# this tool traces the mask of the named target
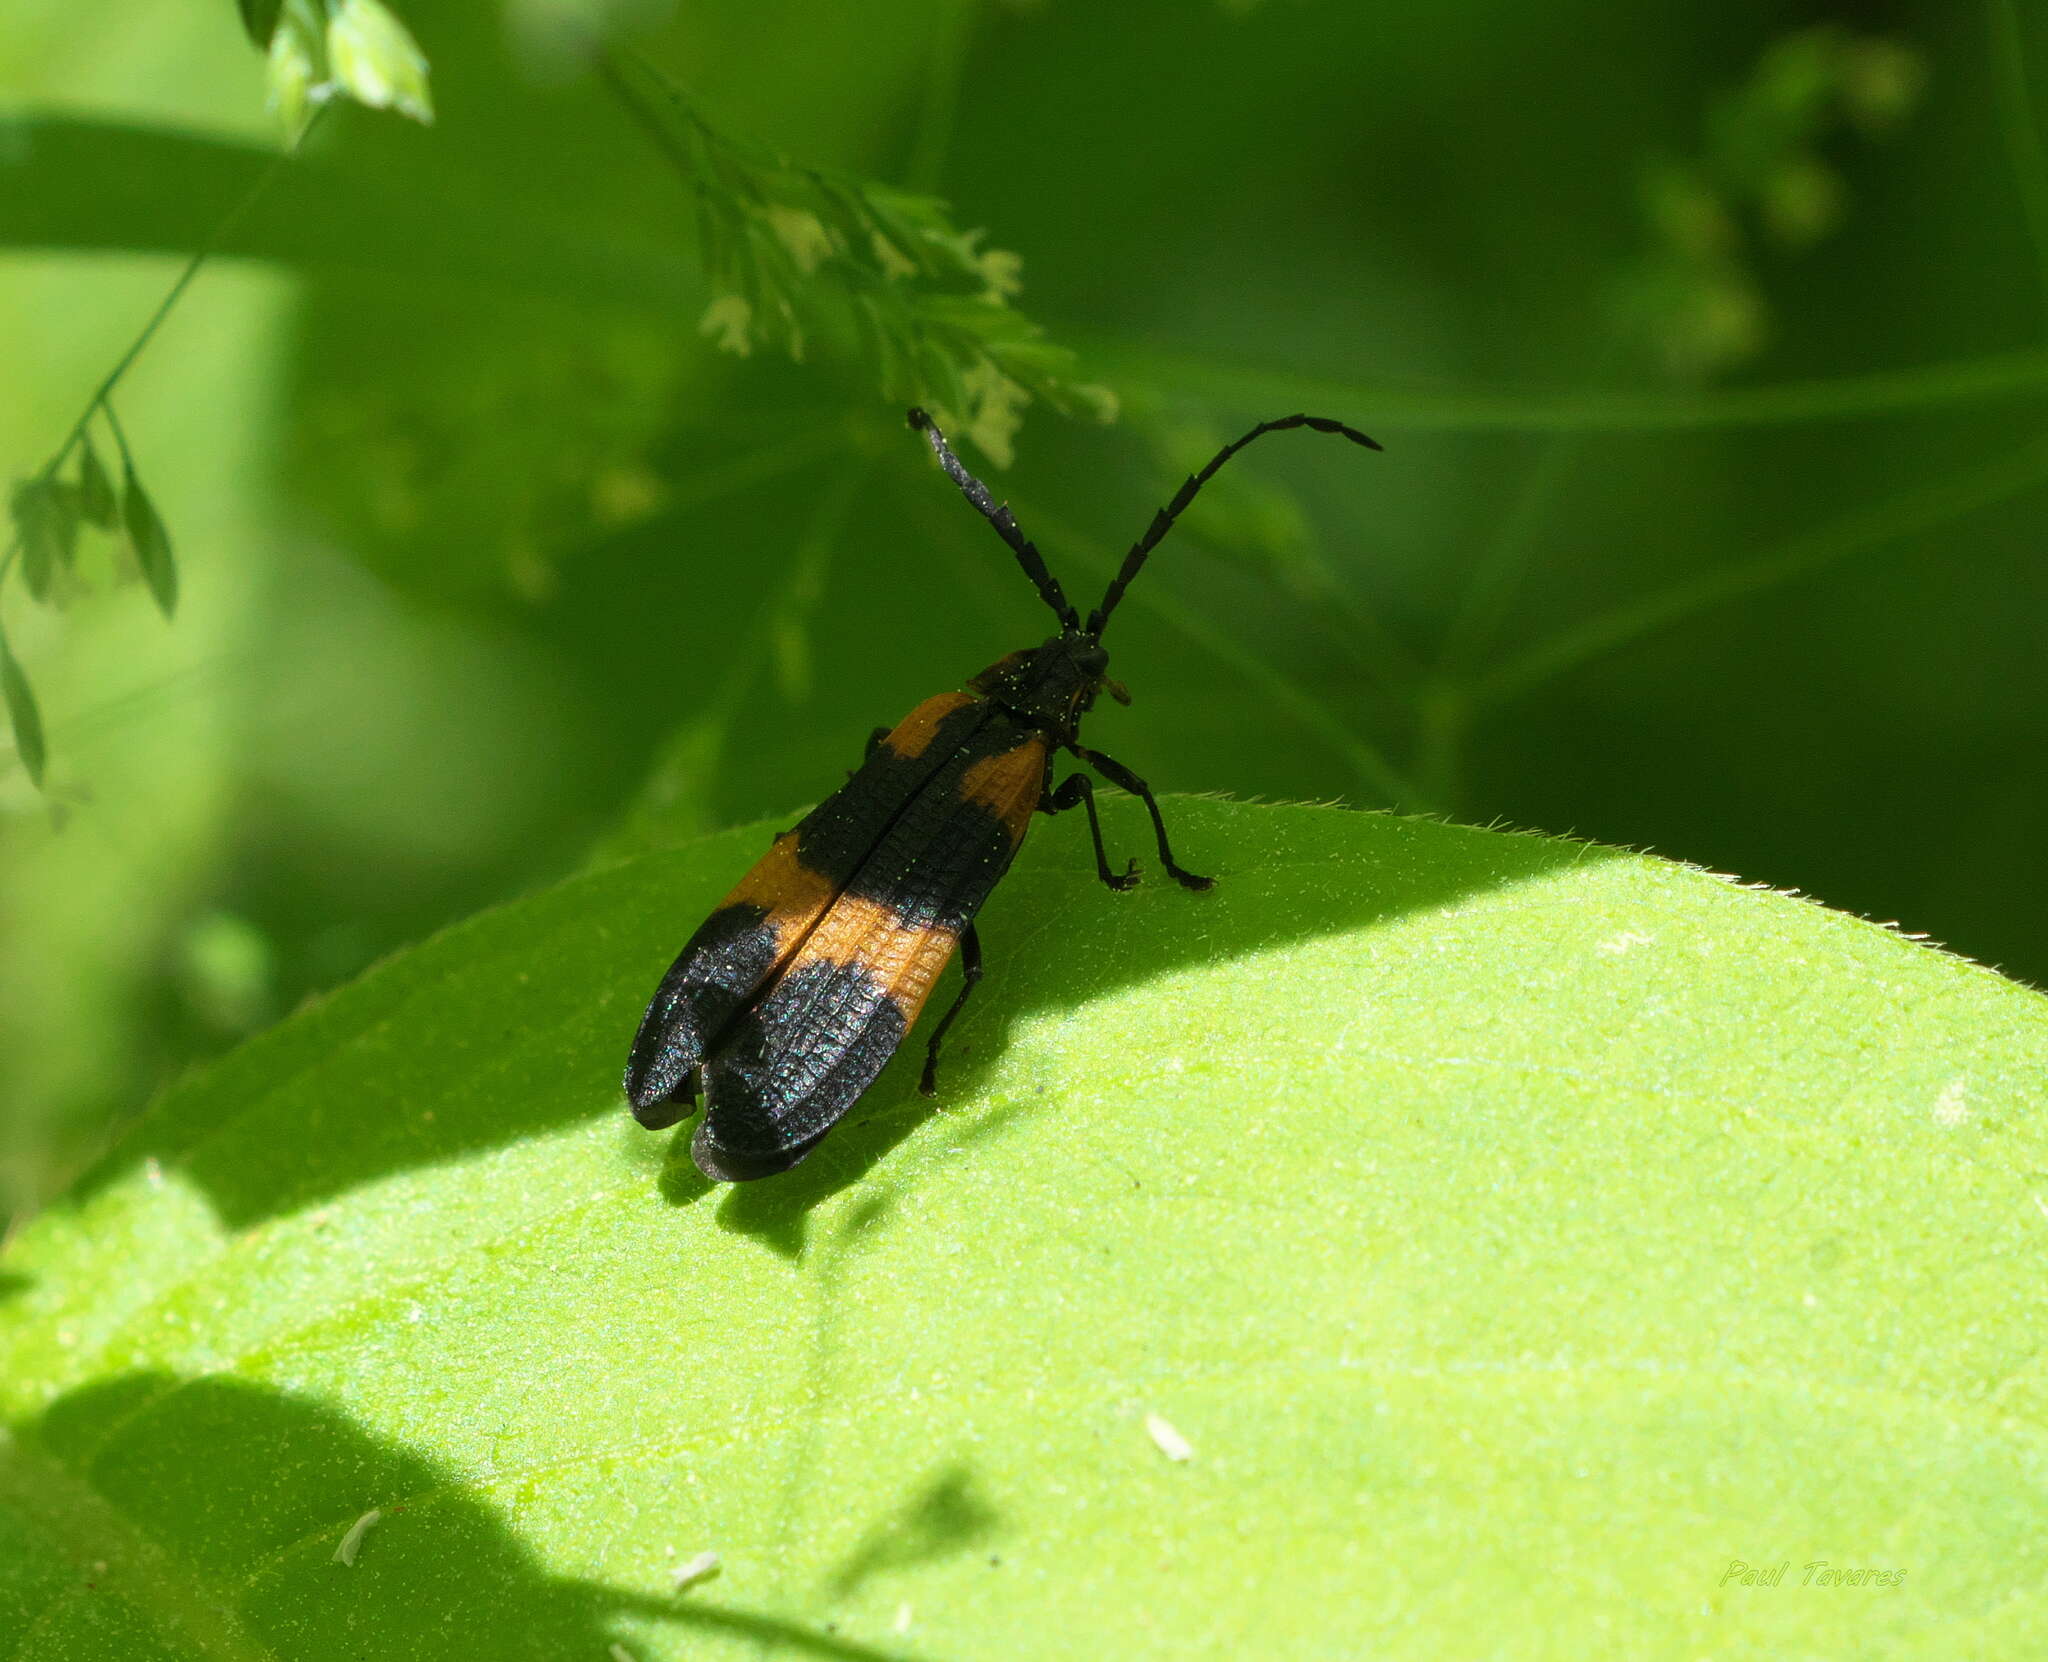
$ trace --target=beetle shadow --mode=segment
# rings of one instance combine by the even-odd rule
[[[915,1032],[862,1102],[803,1163],[784,1175],[731,1186],[716,1215],[721,1228],[752,1237],[787,1257],[803,1250],[807,1216],[824,1201],[860,1182],[899,1145],[949,1119],[958,1123],[945,1146],[961,1150],[999,1135],[1037,1110],[1050,1091],[1025,1089],[995,1107],[957,1116],[948,1105],[974,1103],[995,1073],[1015,1024],[1202,963],[1214,963],[1324,935],[1358,931],[1621,852],[1551,837],[1508,835],[1432,826],[1431,860],[1419,863],[1392,846],[1378,870],[1333,901],[1330,884],[1252,888],[1224,869],[1214,890],[1183,892],[1146,862],[1146,882],[1127,896],[1110,894],[1095,881],[1084,838],[1078,850],[1049,837],[1027,847],[1012,878],[999,888],[979,918],[988,973],[947,1039],[934,1100],[913,1089],[925,1051]],[[1045,925],[1048,912],[1063,920],[1092,905],[1128,909],[1116,919],[1114,950],[1077,958],[1069,932]],[[1149,830],[1138,804],[1127,799],[1102,803],[1105,837],[1112,849],[1149,843]],[[1391,840],[1412,823],[1386,814],[1360,817]],[[1313,848],[1276,849],[1275,863],[1313,865]],[[939,1008],[957,985],[951,970],[933,998]],[[676,1148],[687,1163],[687,1125]],[[1200,847],[1192,840],[1186,858],[1199,864]]]
[[[605,1656],[656,1624],[703,1636],[751,1639],[766,1652],[858,1662],[910,1662],[906,1653],[838,1637],[830,1620],[799,1621],[726,1602],[713,1582],[685,1593],[645,1592],[551,1572],[490,1499],[446,1464],[369,1433],[326,1405],[232,1377],[136,1372],[73,1391],[0,1440],[0,1494],[32,1494],[47,1504],[28,1513],[91,1523],[18,1532],[22,1632],[46,1648],[122,1652],[291,1656],[308,1652],[469,1662],[483,1651],[507,1662]],[[893,1514],[879,1519],[825,1583],[815,1608],[832,1611],[872,1576],[970,1550],[997,1526],[965,1466],[948,1466]]]

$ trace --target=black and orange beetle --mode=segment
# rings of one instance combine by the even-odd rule
[[[964,984],[931,1035],[919,1089],[932,1095],[941,1041],[983,973],[973,919],[1018,852],[1034,813],[1086,809],[1100,881],[1117,891],[1136,883],[1137,861],[1118,874],[1106,858],[1089,775],[1078,770],[1053,789],[1054,756],[1065,750],[1146,804],[1165,871],[1190,891],[1212,884],[1177,864],[1151,787],[1123,764],[1080,743],[1079,724],[1101,692],[1127,704],[1128,692],[1108,675],[1103,629],[1148,556],[1210,477],[1239,450],[1267,432],[1304,427],[1377,450],[1374,440],[1335,420],[1298,414],[1262,423],[1215,455],[1155,516],[1084,623],[1010,513],[964,468],[927,414],[913,409],[909,425],[925,433],[941,467],[1002,538],[1060,623],[1044,644],[1008,655],[955,691],[923,701],[897,727],[874,732],[863,764],[760,861],[709,915],[661,981],[634,1037],[624,1089],[641,1126],[662,1130],[691,1113],[701,1087],[706,1108],[691,1149],[698,1168],[715,1181],[747,1181],[788,1170],[805,1157],[865,1092],[904,1039],[957,946]]]

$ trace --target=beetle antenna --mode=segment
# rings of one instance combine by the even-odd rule
[[[956,456],[939,428],[921,407],[909,410],[907,420],[912,429],[924,432],[940,464],[972,506],[985,517],[1012,552],[1042,598],[1060,620],[1063,630],[1071,631],[1078,626],[1079,616],[1033,544],[1023,535],[1007,504],[997,504],[985,485],[968,472]]]
[[[1152,552],[1209,479],[1237,452],[1267,433],[1305,426],[1318,433],[1337,434],[1358,445],[1377,451],[1383,447],[1365,434],[1331,418],[1296,414],[1261,423],[1219,452],[1203,469],[1188,478],[1167,505],[1158,511],[1143,537],[1133,545],[1100,603],[1088,620],[1086,634],[1097,637],[1129,586]]]

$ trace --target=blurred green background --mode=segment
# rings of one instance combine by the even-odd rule
[[[1297,433],[1264,441],[1223,477],[1154,563],[1112,638],[1136,706],[1099,715],[1090,736],[1165,788],[1418,809],[1647,847],[1916,929],[2024,978],[2047,979],[2042,514],[2048,483],[2048,172],[2028,76],[2048,77],[2048,16],[2021,1],[1449,0],[1423,9],[1308,0],[694,2],[403,0],[431,69],[436,123],[338,105],[224,242],[121,390],[122,421],[178,547],[184,599],[167,624],[103,538],[52,607],[6,584],[0,614],[49,726],[45,790],[0,748],[0,1216],[34,1208],[170,1076],[409,940],[586,861],[814,801],[858,756],[865,733],[1048,626],[1002,549],[933,471],[856,338],[733,356],[698,327],[712,298],[686,181],[588,69],[577,24],[604,23],[683,83],[721,132],[857,178],[934,194],[1021,262],[1020,308],[1121,400],[1113,425],[1032,405],[997,482],[1072,588],[1088,593],[1184,472],[1253,420],[1304,408],[1365,426],[1385,456]],[[277,149],[263,66],[228,0],[14,0],[0,19],[0,448],[16,478],[41,467],[178,271]]]

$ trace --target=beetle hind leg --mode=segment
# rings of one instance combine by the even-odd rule
[[[978,934],[970,922],[962,931],[959,941],[959,953],[963,979],[962,987],[932,1033],[918,1087],[920,1093],[928,1097],[936,1095],[936,1071],[942,1041],[947,1030],[964,1006],[984,973]]]

